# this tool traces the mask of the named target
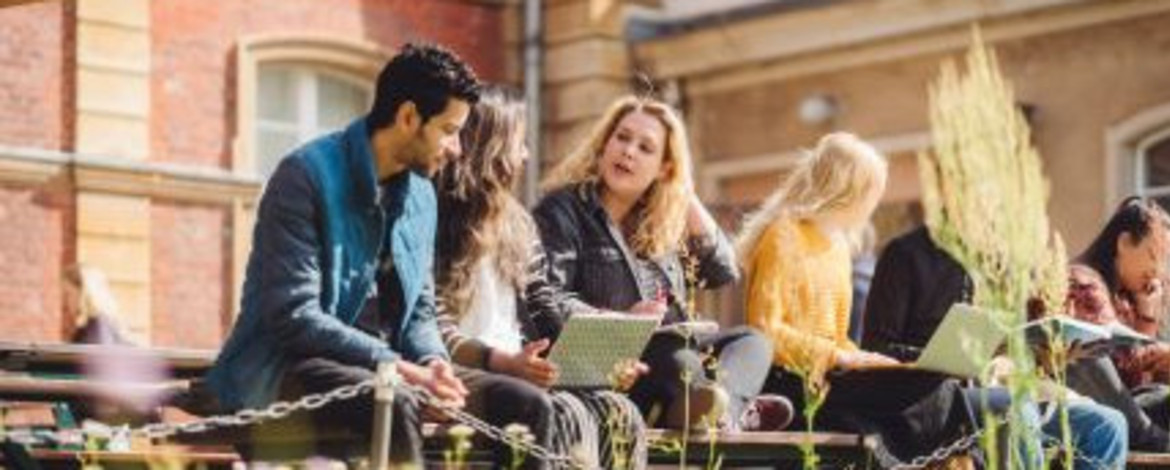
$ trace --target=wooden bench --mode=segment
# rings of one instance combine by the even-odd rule
[[[168,397],[188,390],[188,382],[181,380],[141,383],[127,383],[121,382],[114,384],[92,380],[45,377],[20,374],[0,374],[0,399],[18,401],[48,402],[95,399],[116,400],[126,399],[130,397]]]
[[[105,357],[127,360],[141,359],[158,361],[165,365],[172,376],[182,378],[200,377],[204,375],[215,359],[216,351],[169,348],[150,348],[119,346],[26,342],[12,342],[0,341],[0,371],[46,374],[77,374],[83,372],[86,365]]]
[[[1126,469],[1166,469],[1170,468],[1170,454],[1137,452],[1131,452],[1128,456]]]

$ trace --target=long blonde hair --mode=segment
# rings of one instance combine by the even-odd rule
[[[644,257],[657,257],[669,254],[678,248],[684,237],[687,211],[693,188],[691,156],[685,127],[679,115],[668,105],[654,99],[626,96],[615,101],[591,130],[584,142],[552,169],[542,184],[542,188],[548,192],[582,183],[598,183],[600,178],[598,162],[608,140],[622,119],[631,113],[640,112],[657,118],[666,130],[663,167],[666,171],[642,196],[631,215],[635,217],[630,224],[623,224],[623,228],[629,227],[630,245],[637,254]]]
[[[822,137],[813,151],[804,154],[776,191],[769,196],[758,210],[746,217],[744,225],[735,245],[742,261],[748,259],[767,227],[773,222],[783,217],[806,219],[849,207],[862,201],[870,192],[874,186],[884,181],[887,165],[885,158],[873,147],[852,134],[844,132],[834,132]],[[862,224],[852,229],[859,230],[865,228]]]
[[[523,170],[523,162],[516,157],[523,149],[525,106],[519,94],[507,88],[491,87],[483,91],[460,135],[464,155],[462,160],[450,163],[437,175],[435,183],[438,200],[439,221],[436,248],[436,283],[438,296],[444,306],[458,318],[464,314],[474,289],[474,274],[477,264],[486,257],[494,255],[492,262],[505,283],[522,293],[527,279],[527,271],[536,237],[535,227],[526,210],[512,193]]]

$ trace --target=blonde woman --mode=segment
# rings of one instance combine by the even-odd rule
[[[941,376],[909,370],[882,368],[898,362],[884,355],[859,349],[848,337],[851,298],[851,242],[856,232],[863,229],[883,194],[887,176],[887,162],[874,148],[849,133],[828,134],[790,172],[778,190],[767,199],[761,209],[747,219],[738,244],[747,278],[747,322],[763,331],[775,345],[774,370],[764,390],[788,396],[800,406],[805,404],[803,377],[815,382],[828,381],[828,393],[817,424],[850,431],[881,432],[884,446],[899,458],[911,458],[960,436],[960,425],[970,422],[957,382]]]
[[[562,316],[561,296],[548,282],[543,253],[532,218],[513,193],[528,155],[524,143],[525,107],[519,95],[509,89],[492,87],[484,89],[460,135],[465,157],[446,166],[435,180],[439,209],[436,270],[439,326],[455,364],[509,376],[517,382],[544,389],[556,384],[557,366],[542,357],[551,342],[538,328],[542,318]],[[637,409],[628,399],[619,393],[603,392],[548,392],[553,406],[553,451],[577,456],[585,468],[645,468],[645,426]]]
[[[739,277],[731,244],[694,193],[686,131],[677,114],[668,105],[649,99],[625,96],[612,104],[581,146],[567,156],[551,173],[543,185],[547,194],[533,211],[548,255],[552,282],[569,293],[566,315],[587,314],[602,310],[665,315],[664,323],[674,324],[692,319],[686,307],[689,289],[698,286],[713,288],[734,282]],[[784,399],[753,401],[762,386],[772,349],[766,339],[754,330],[744,327],[723,332],[703,331],[690,336],[664,332],[653,336],[642,357],[650,372],[638,379],[629,393],[651,425],[675,428],[718,420],[733,428],[783,427],[792,411]],[[710,351],[718,363],[718,375],[704,366],[698,351]]]

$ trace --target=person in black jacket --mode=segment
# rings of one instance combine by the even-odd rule
[[[908,361],[916,359],[954,303],[971,300],[973,292],[973,284],[962,266],[934,242],[927,227],[920,227],[891,241],[879,259],[867,301],[863,332],[862,347]],[[1120,468],[1124,461],[1128,441],[1121,413],[1088,400],[1071,400],[1068,408],[1072,428],[1074,445],[1082,454],[1103,462],[1113,462]],[[1054,419],[1040,425],[1043,433],[1050,436],[1059,436],[1059,420]],[[999,412],[1008,404],[991,392],[992,409]],[[972,388],[969,393],[972,405],[979,407],[981,393]],[[1077,459],[1076,469],[1087,464],[1083,459]]]
[[[687,139],[683,122],[669,106],[657,101],[629,96],[615,101],[591,132],[586,142],[554,168],[544,184],[547,193],[533,212],[549,257],[551,280],[573,295],[567,301],[569,315],[586,314],[602,310],[665,315],[664,324],[676,324],[693,319],[688,303],[690,289],[719,287],[737,281],[739,274],[732,244],[694,193]],[[755,401],[771,365],[772,345],[761,333],[745,326],[723,331],[696,332],[693,336],[668,332],[654,335],[641,358],[651,369],[634,384],[630,396],[652,424],[675,428],[698,424],[704,417],[723,418],[733,428],[781,427],[791,419],[791,405],[780,396]],[[699,351],[710,351],[710,359],[718,362],[718,375],[705,367]]]

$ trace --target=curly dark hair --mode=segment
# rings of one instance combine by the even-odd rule
[[[367,125],[371,133],[392,124],[398,109],[405,102],[413,102],[424,122],[445,109],[450,97],[465,101],[472,106],[478,101],[481,84],[474,71],[455,53],[442,46],[431,44],[420,44],[406,43],[399,53],[387,63],[378,76],[374,101],[367,117]]]

